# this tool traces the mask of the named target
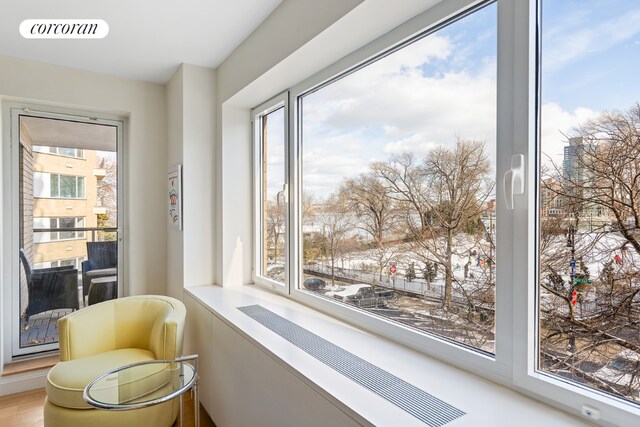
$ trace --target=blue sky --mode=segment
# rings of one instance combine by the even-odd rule
[[[542,12],[543,29],[542,50],[542,151],[557,164],[561,162],[561,154],[565,139],[561,133],[571,134],[573,129],[584,120],[590,119],[605,111],[624,111],[640,100],[640,84],[637,76],[640,65],[640,2],[624,0],[544,0]],[[549,163],[545,155],[542,162]]]
[[[484,141],[491,161],[495,160],[496,110],[496,5],[492,4],[304,98],[303,189],[324,196],[335,190],[344,179],[366,172],[371,161],[386,161],[391,155],[409,151],[421,157],[437,146],[450,146],[458,138]],[[640,67],[640,2],[619,0],[545,0],[543,7],[542,149],[556,162],[560,161],[565,139],[562,133],[568,133],[579,124],[606,110],[625,110],[640,99],[640,81],[636,76]]]

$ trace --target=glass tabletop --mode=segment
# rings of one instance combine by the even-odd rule
[[[84,390],[83,397],[88,404],[98,408],[114,410],[127,410],[150,406],[170,400],[180,395],[192,386],[197,376],[196,367],[184,360],[163,360],[159,361],[146,361],[124,366],[104,374],[92,381]]]

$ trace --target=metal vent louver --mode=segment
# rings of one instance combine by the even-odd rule
[[[353,354],[343,349],[302,327],[259,305],[239,306],[239,310],[318,360],[357,383],[375,393],[417,418],[430,427],[440,427],[464,415],[464,412]]]

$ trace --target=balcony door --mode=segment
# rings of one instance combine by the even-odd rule
[[[57,319],[89,305],[116,298],[123,293],[119,271],[121,254],[120,160],[119,156],[122,139],[122,122],[37,111],[25,108],[12,108],[11,113],[14,212],[13,273],[12,293],[13,297],[13,357],[58,349]]]

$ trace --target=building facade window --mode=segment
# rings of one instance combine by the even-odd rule
[[[47,268],[52,268],[64,266],[72,266],[77,269],[81,270],[82,266],[82,262],[86,259],[83,255],[82,257],[77,257],[65,259],[56,260],[48,261],[44,262],[34,263],[34,269]]]
[[[72,230],[70,229],[86,228],[86,217],[60,217],[56,218],[44,217],[36,217],[34,220],[34,243],[43,243],[62,240],[82,239],[86,239],[86,231],[78,230]],[[36,231],[49,229],[53,231]],[[54,231],[58,229],[64,229],[61,231]]]
[[[85,157],[84,149],[76,148],[60,147],[38,146],[33,146],[32,148],[34,152],[57,155],[66,157],[70,157],[80,159],[84,159]]]
[[[85,176],[79,176],[67,175],[48,173],[34,172],[34,197],[39,198],[54,198],[77,199],[85,199]]]

